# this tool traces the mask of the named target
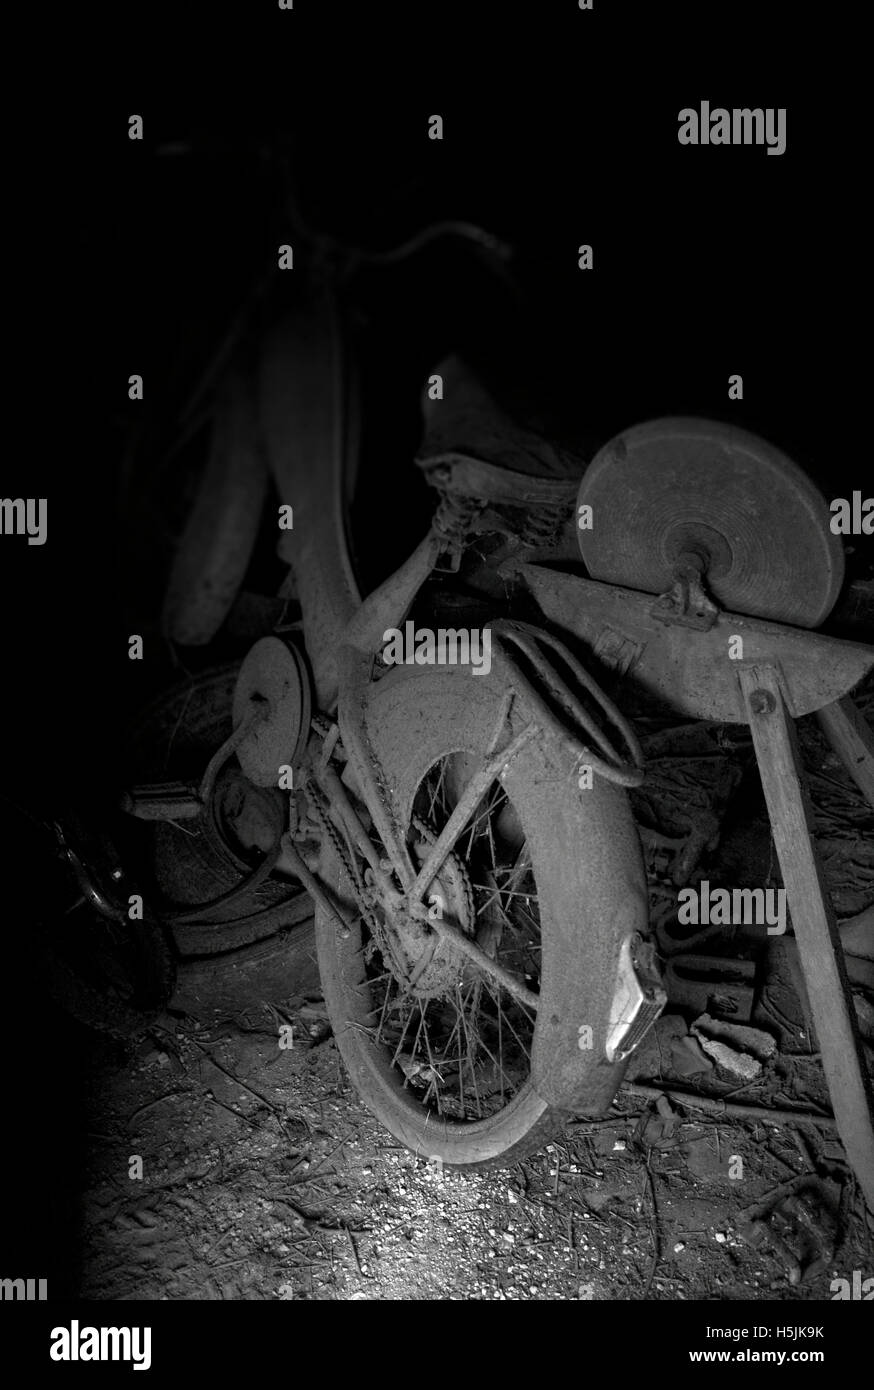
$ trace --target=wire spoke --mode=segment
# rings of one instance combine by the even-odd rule
[[[506,1021],[509,1028],[525,1055],[529,1056],[529,1047],[520,1037],[516,1031],[510,1019],[509,1015],[505,1014]],[[499,1012],[503,1013],[499,998],[494,992],[487,981],[486,988],[494,1001]],[[522,1008],[517,1003],[517,1007]]]
[[[390,921],[373,920],[365,958],[374,1016],[378,1015],[376,1040],[403,1074],[398,1086],[428,1113],[467,1124],[500,1112],[528,1079],[535,1020],[531,1012],[468,961],[458,957],[458,977],[440,980],[448,960],[436,953],[440,938],[422,940],[405,980],[400,980],[394,966],[395,948],[382,934],[395,930]],[[470,911],[459,920],[497,963],[519,969],[535,980],[540,975],[540,912],[527,838],[519,846],[516,810],[497,780],[484,793],[454,842],[454,853],[467,876],[460,891],[470,894]],[[471,780],[453,772],[453,754],[436,763],[420,784],[412,811],[435,837],[446,826]]]

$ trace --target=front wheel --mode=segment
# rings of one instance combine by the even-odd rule
[[[535,734],[479,798],[427,893],[432,913],[445,913],[484,954],[523,987],[514,992],[432,927],[410,917],[379,892],[364,862],[325,843],[321,876],[351,910],[352,930],[344,939],[333,916],[316,907],[316,939],[324,993],[340,1053],[366,1105],[405,1146],[429,1159],[464,1167],[505,1167],[541,1147],[565,1118],[542,1079],[564,1068],[584,1077],[579,1110],[603,1111],[621,1081],[623,1062],[607,1060],[603,1044],[615,995],[621,945],[628,935],[629,903],[646,918],[646,883],[626,794],[602,780],[582,791],[570,760],[544,734]],[[468,670],[397,667],[368,691],[367,732],[382,774],[382,788],[415,862],[420,863],[489,753],[509,690],[497,670],[477,678]],[[501,747],[531,722],[517,702],[508,713]],[[570,977],[573,1017],[561,1017],[559,1000],[567,1000]]]

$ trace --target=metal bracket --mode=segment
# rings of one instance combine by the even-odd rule
[[[707,594],[699,575],[693,571],[678,572],[670,590],[660,596],[650,611],[651,617],[666,624],[675,624],[695,630],[709,631],[719,619],[720,610]]]
[[[746,722],[744,703],[736,676],[740,669],[763,662],[780,666],[790,715],[795,718],[830,705],[848,693],[874,666],[874,648],[865,645],[723,611],[710,629],[695,632],[652,618],[653,596],[581,578],[540,565],[508,559],[498,572],[521,579],[548,621],[576,635],[597,653],[609,635],[611,651],[621,640],[625,651],[634,654],[628,677],[650,695],[664,701],[677,712],[694,718],[741,724]],[[743,660],[729,659],[729,644],[736,638],[743,639]]]

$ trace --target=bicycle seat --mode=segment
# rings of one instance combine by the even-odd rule
[[[576,489],[585,467],[585,459],[547,439],[544,434],[510,415],[495,399],[471,367],[458,356],[450,356],[437,365],[436,372],[442,379],[442,399],[426,399],[424,436],[416,455],[416,464],[426,472],[464,460],[469,464],[487,464],[509,475],[523,475],[515,480],[508,476],[506,482],[513,499],[518,499],[521,491],[527,499],[534,500],[541,495],[547,500],[563,496],[569,487]],[[538,487],[540,481],[548,484],[546,488]]]

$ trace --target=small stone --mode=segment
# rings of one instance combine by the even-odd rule
[[[745,1053],[738,1052],[720,1041],[712,1040],[702,1035],[700,1039],[703,1049],[714,1061],[722,1069],[745,1083],[750,1082],[758,1077],[762,1070],[762,1064],[755,1058]]]
[[[760,1029],[712,1018],[706,1013],[698,1018],[692,1026],[692,1032],[700,1038],[704,1035],[728,1044],[741,1053],[748,1053],[761,1061],[767,1061],[775,1055],[777,1048],[776,1039],[770,1034]]]

